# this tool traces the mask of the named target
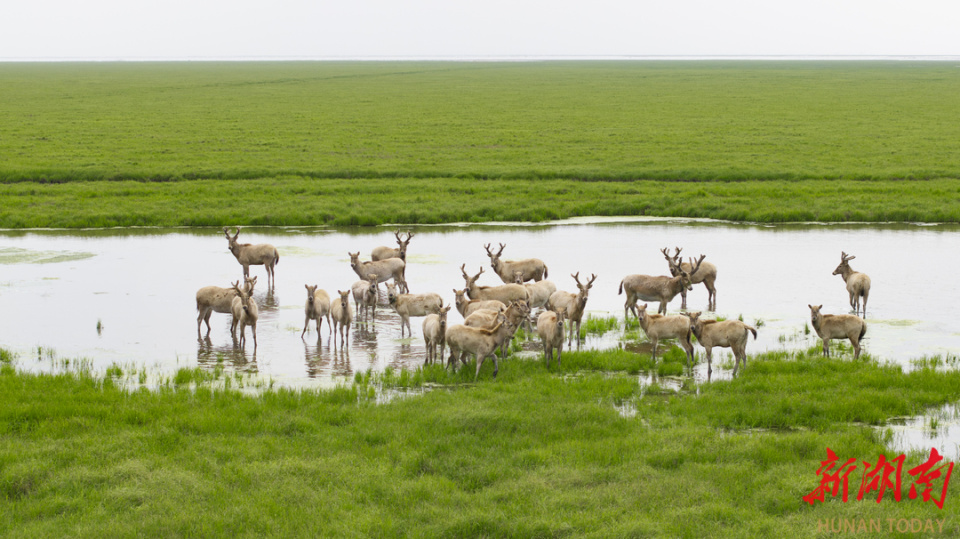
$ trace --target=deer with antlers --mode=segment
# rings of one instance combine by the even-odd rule
[[[582,284],[579,280],[579,271],[575,274],[571,274],[577,284],[578,290],[577,294],[564,291],[557,291],[551,295],[546,307],[547,309],[555,312],[559,309],[564,309],[566,314],[566,318],[569,323],[569,333],[568,346],[572,345],[572,338],[575,330],[577,338],[578,346],[581,344],[581,337],[580,332],[582,319],[589,292],[597,276],[593,273],[590,279],[586,284]]]
[[[384,246],[379,246],[373,249],[371,256],[371,261],[376,261],[385,260],[391,258],[399,258],[405,262],[407,248],[411,239],[415,235],[411,232],[407,232],[406,239],[401,238],[401,232],[396,230],[395,234],[396,240],[399,247],[395,248]]]
[[[625,320],[629,311],[639,317],[636,307],[638,299],[645,301],[659,301],[660,303],[657,313],[665,315],[667,311],[667,304],[683,290],[692,290],[691,277],[699,271],[705,255],[701,255],[695,263],[691,257],[690,264],[692,271],[688,272],[681,267],[677,267],[677,275],[673,277],[636,274],[627,276],[621,281],[618,294],[626,293],[627,299],[625,303]]]
[[[484,246],[488,256],[491,261],[491,266],[496,273],[501,279],[503,283],[515,283],[516,276],[516,272],[521,272],[522,283],[530,280],[540,281],[548,276],[548,269],[542,260],[534,258],[515,261],[502,260],[501,256],[506,244],[500,243],[500,249],[495,255],[491,249],[491,243]]]
[[[707,309],[710,311],[716,311],[716,292],[715,283],[717,276],[717,269],[715,265],[709,262],[703,262],[700,268],[695,274],[691,272],[692,267],[689,262],[683,262],[680,255],[682,249],[676,246],[674,255],[668,255],[668,248],[660,249],[668,262],[671,274],[675,278],[678,274],[678,268],[688,272],[691,276],[691,285],[696,284],[703,283],[708,292],[708,304]],[[681,309],[687,309],[687,290],[682,288],[681,293],[682,302]]]
[[[377,284],[393,279],[394,283],[400,287],[401,292],[405,293],[409,292],[405,278],[405,262],[398,258],[390,258],[385,260],[360,262],[359,256],[360,252],[354,253],[348,252],[351,266],[360,279],[370,281],[370,275],[376,275]]]
[[[849,265],[849,261],[855,258],[855,256],[849,255],[842,251],[840,265],[834,270],[833,275],[841,275],[846,284],[846,286],[849,296],[850,305],[855,314],[860,314],[860,298],[863,297],[862,308],[862,313],[864,318],[871,284],[870,278],[866,274],[854,271]]]
[[[465,263],[460,268],[465,282],[465,287],[467,291],[467,295],[474,300],[496,300],[500,301],[506,305],[515,300],[529,301],[529,293],[523,285],[513,283],[496,286],[480,286],[475,283],[484,271],[482,267],[478,273],[473,277],[469,276],[465,270]]]
[[[242,266],[244,279],[249,278],[249,266],[254,265],[264,265],[266,269],[268,278],[268,288],[272,289],[274,286],[274,274],[275,266],[279,261],[279,255],[277,250],[273,245],[267,244],[240,244],[237,240],[241,228],[237,225],[235,234],[231,237],[228,227],[224,227],[223,231],[228,241],[228,248]]]

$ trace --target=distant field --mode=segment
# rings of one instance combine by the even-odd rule
[[[698,193],[721,198],[728,187],[706,184],[675,188],[686,199],[682,209],[646,199],[592,210],[570,195],[553,193],[560,206],[580,205],[573,214],[645,210],[654,215],[682,214],[747,220],[832,219],[849,212],[855,220],[955,220],[956,185],[936,182],[960,178],[960,70],[955,62],[635,62],[630,61],[489,63],[407,62],[150,63],[0,64],[0,182],[245,180],[224,186],[229,192],[292,197],[274,202],[289,207],[302,201],[289,192],[326,190],[330,179],[458,180],[460,186],[474,179],[513,180],[738,181],[744,196],[772,191],[759,183],[771,180],[883,180],[880,199],[872,188],[852,188],[852,196],[867,196],[884,210],[863,213],[845,201],[817,200],[819,190],[811,190],[776,218],[762,195],[745,212],[695,200]],[[140,224],[188,224],[193,219],[158,217],[152,208],[175,191],[191,193],[190,206],[203,215],[224,211],[223,199],[203,197],[204,188],[147,183],[120,191],[144,191],[123,216]],[[1,226],[55,226],[42,210],[60,211],[64,191],[36,186],[34,218],[8,219]],[[365,203],[382,189],[372,182],[354,182],[339,201],[373,223],[383,209]],[[68,200],[76,222],[97,221],[106,200]],[[473,196],[451,201],[459,210],[456,220],[485,220],[483,212],[470,213]],[[421,215],[410,222],[433,222],[447,218],[427,204],[404,211]],[[565,211],[539,207],[512,217],[536,221]],[[116,187],[94,183],[85,188],[126,202]],[[496,190],[513,197],[513,184],[499,183]],[[597,192],[618,192],[614,184],[599,183]],[[290,219],[270,215],[263,224],[282,224]],[[922,204],[904,205],[904,197],[923,197]],[[314,223],[316,215],[296,217]]]

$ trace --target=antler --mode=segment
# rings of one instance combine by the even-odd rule
[[[705,255],[701,255],[697,261],[695,265],[692,257],[689,258],[691,268],[693,269],[689,273],[690,277],[697,272],[702,262],[705,258]]]
[[[505,244],[501,243],[499,244],[500,248],[497,254],[498,258],[501,255],[505,247]]]
[[[414,235],[414,233],[408,231],[407,234],[406,243],[410,243],[409,242]]]
[[[855,256],[851,255],[847,255],[846,253],[842,251],[842,255],[841,256],[842,262],[847,262],[850,260],[855,259]]]
[[[591,288],[593,283],[596,279],[597,278],[596,274],[592,274],[592,275],[586,286],[588,287],[586,288]]]
[[[484,247],[489,257],[494,258],[495,256],[490,249],[491,245],[490,243],[486,244],[485,243]]]
[[[571,275],[575,280],[578,286],[581,286],[581,284],[578,277],[579,275],[579,271],[575,274],[571,274]]]
[[[398,230],[396,231],[395,232],[395,237],[398,243],[398,244],[402,244],[402,241],[400,237],[400,231]]]
[[[460,270],[461,268],[462,275],[465,279],[469,279],[469,276],[465,270],[465,264],[466,263],[462,264]]]

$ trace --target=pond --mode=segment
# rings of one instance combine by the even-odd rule
[[[197,340],[195,292],[205,285],[227,286],[242,277],[241,267],[229,252],[223,232],[214,228],[0,231],[0,345],[20,354],[19,367],[29,370],[49,369],[49,362],[36,360],[39,355],[86,359],[96,369],[129,364],[169,373],[179,368],[218,364],[264,377],[289,388],[329,385],[358,371],[420,366],[425,356],[419,318],[412,319],[413,337],[400,339],[399,317],[383,301],[377,310],[374,324],[354,324],[347,347],[333,346],[325,323],[319,343],[313,326],[303,340],[305,284],[316,284],[333,296],[337,290],[348,290],[357,279],[349,264],[349,252],[360,251],[364,261],[376,245],[396,246],[392,227],[345,229],[244,227],[239,241],[274,244],[280,252],[275,289],[268,292],[264,267],[251,267],[258,280],[254,296],[261,308],[257,347],[238,348],[230,337],[230,315],[213,313],[210,338]],[[910,368],[911,357],[960,354],[960,322],[949,310],[960,285],[926,267],[952,267],[960,232],[956,225],[753,225],[694,220],[590,218],[542,224],[502,224],[401,227],[415,232],[408,254],[407,279],[412,292],[436,291],[452,304],[454,289],[462,289],[461,264],[472,274],[485,267],[479,285],[501,284],[490,268],[484,245],[505,243],[504,259],[535,257],[546,261],[550,279],[562,290],[577,291],[571,274],[579,272],[581,280],[597,275],[587,306],[588,315],[623,317],[624,296],[616,294],[621,279],[630,274],[668,275],[661,248],[680,246],[688,256],[703,254],[718,267],[717,316],[742,319],[759,328],[759,338],[748,343],[748,352],[816,345],[816,335],[804,333],[809,323],[809,304],[823,304],[824,313],[850,312],[842,277],[831,275],[843,250],[856,256],[850,265],[872,277],[864,351]],[[687,298],[692,311],[708,306],[704,285],[696,285]],[[585,347],[616,346],[620,334],[588,338]],[[461,316],[453,309],[449,324],[461,323]],[[680,310],[679,296],[669,306],[671,313]],[[705,366],[694,373],[704,378]]]

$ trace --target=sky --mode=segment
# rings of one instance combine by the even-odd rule
[[[621,0],[532,0],[277,0],[263,1],[241,0],[5,0],[0,7],[0,60],[92,59],[97,60],[300,58],[487,58],[518,57],[730,56],[960,56],[960,2],[953,0],[746,0]]]

